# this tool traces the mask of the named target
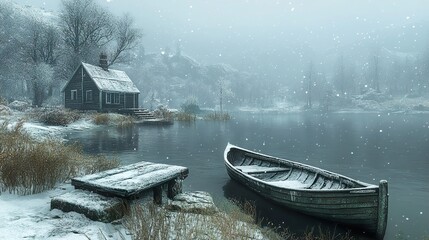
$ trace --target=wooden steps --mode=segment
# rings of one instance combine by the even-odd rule
[[[154,115],[148,109],[142,108],[129,108],[125,109],[119,109],[118,112],[122,114],[134,116],[140,118],[138,119],[147,120],[156,119]]]

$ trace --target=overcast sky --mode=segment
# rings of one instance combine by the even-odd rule
[[[421,50],[422,46],[428,45],[429,0],[301,0],[297,1],[265,0],[110,0],[95,0],[118,16],[128,11],[136,19],[138,26],[142,28],[144,35],[143,43],[147,52],[159,51],[168,46],[174,52],[177,42],[180,42],[184,52],[203,62],[211,63],[218,62],[225,62],[235,65],[248,64],[250,69],[258,59],[267,57],[280,59],[287,58],[285,54],[293,52],[292,61],[301,55],[324,54],[341,49],[352,49],[373,41],[391,50],[409,52]],[[62,1],[24,0],[15,0],[16,2],[58,11]]]

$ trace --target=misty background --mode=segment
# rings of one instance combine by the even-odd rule
[[[125,70],[141,91],[144,107],[160,104],[177,107],[190,98],[202,107],[213,108],[219,105],[219,92],[222,92],[226,108],[233,109],[241,106],[270,107],[280,103],[309,107],[330,105],[347,106],[351,104],[350,97],[372,92],[384,95],[374,100],[408,97],[425,97],[428,92],[429,70],[429,18],[427,14],[429,3],[423,0],[403,1],[344,1],[340,0],[322,1],[264,1],[260,0],[216,1],[143,1],[95,0],[97,4],[118,17],[128,12],[134,19],[136,27],[142,30],[143,36],[138,46],[131,50],[129,62],[122,64],[115,64],[111,67]],[[58,16],[62,8],[62,1],[14,1],[24,8],[41,8]],[[10,97],[2,84],[1,94]],[[96,64],[97,51],[95,51],[92,63]],[[64,83],[67,79],[65,73],[63,79],[57,80]],[[55,87],[60,90],[61,83]]]

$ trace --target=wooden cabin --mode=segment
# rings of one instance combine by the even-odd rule
[[[139,108],[139,96],[140,92],[125,72],[108,68],[106,55],[100,54],[100,66],[96,66],[82,62],[62,90],[64,94],[64,102],[65,108],[83,110],[96,110],[102,112],[115,112],[121,109]]]

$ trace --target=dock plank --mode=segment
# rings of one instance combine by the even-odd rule
[[[178,178],[182,179],[186,178],[189,172],[188,168],[180,166],[171,165],[146,162],[140,162],[138,163],[124,166],[102,172],[75,178],[72,179],[71,183],[75,188],[93,191],[106,196],[114,196],[126,198],[131,198],[145,191],[161,185],[170,181]]]

